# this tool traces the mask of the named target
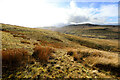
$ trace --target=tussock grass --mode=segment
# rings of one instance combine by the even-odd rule
[[[40,45],[38,43],[34,43],[33,45]]]
[[[19,66],[24,65],[23,63],[24,63],[28,60],[29,56],[28,52],[23,48],[14,48],[16,49],[12,49],[2,50],[2,63],[3,69],[5,67],[11,69],[12,69]]]
[[[87,62],[92,64],[94,68],[95,67],[96,67],[100,69],[100,70],[109,71],[113,74],[120,77],[119,72],[120,74],[120,65],[118,61],[118,60],[117,56],[116,58],[112,58],[98,57],[88,57],[87,61],[86,59]]]
[[[12,34],[21,35],[25,35],[23,33],[19,33],[14,31],[7,31],[4,29],[1,31],[7,32]]]
[[[22,41],[21,42],[21,43],[28,44],[30,44],[30,42],[24,40]]]
[[[51,54],[54,50],[52,48],[46,47],[36,46],[34,49],[34,51],[32,55],[32,56],[41,62],[47,62]]]
[[[84,64],[88,64],[90,66],[94,68],[95,67],[100,69],[101,70],[109,71],[114,74],[114,75],[119,76],[120,70],[120,65],[118,61],[118,57],[119,58],[117,53],[108,52],[104,51],[95,50],[91,51],[86,49],[85,51],[85,49],[83,50],[80,49],[76,50],[78,49],[74,50],[74,49],[70,51],[70,49],[67,54],[71,55],[69,54],[73,53],[74,60]]]
[[[56,48],[65,48],[65,45],[61,43],[55,42],[49,42],[41,40],[36,40],[39,41],[42,46],[46,46]]]
[[[116,42],[116,40],[105,40],[105,39],[91,39],[91,38],[76,37],[78,36],[68,35],[68,34],[61,34],[62,33],[52,32],[52,31],[44,30],[44,29],[37,29],[35,28],[26,28],[26,27],[15,26],[15,25],[6,25],[6,24],[2,24],[2,28],[4,29],[1,31],[2,32],[2,47],[3,47],[3,49],[6,49],[6,48],[21,48],[21,47],[25,47],[29,51],[29,53],[31,53],[34,58],[40,61],[40,62],[47,62],[50,58],[52,53],[54,53],[54,50],[52,48],[55,48],[56,50],[68,50],[69,48],[73,49],[74,48],[74,50],[69,50],[67,54],[73,56],[75,61],[81,62],[81,64],[83,64],[84,65],[84,63],[87,64],[100,68],[101,66],[103,66],[103,68],[106,67],[108,65],[109,67],[112,67],[110,69],[115,69],[115,68],[118,69],[119,67],[117,67],[118,63],[117,59],[118,59],[118,57],[117,54],[116,54],[119,50],[117,49],[118,43]],[[24,61],[23,57],[24,58],[24,56],[21,55],[22,54],[22,50],[18,51],[18,52],[12,49],[12,50],[5,51],[4,53],[8,54],[7,56],[5,54],[3,59],[4,59],[4,65],[7,65],[7,62],[10,62],[8,63],[9,65],[13,65],[14,66],[14,64],[12,64],[14,62],[14,63],[19,64],[20,65],[22,62],[21,61]],[[9,55],[9,53],[15,54],[16,52],[20,54],[16,54],[20,56],[15,56],[14,54],[13,57],[11,57],[13,59],[13,62],[8,60],[10,59],[10,56],[8,56]],[[14,59],[16,59],[16,58],[19,60],[16,60],[16,62],[14,62]],[[56,55],[52,55],[52,57],[56,57]],[[117,51],[114,53],[110,51]],[[28,43],[27,42],[30,42],[31,44]],[[24,41],[21,43],[21,41]],[[25,44],[22,44],[22,43],[25,43]],[[26,39],[28,39],[27,41]],[[42,47],[43,45],[44,47]],[[58,49],[56,49],[57,47]],[[33,48],[34,48],[34,51]],[[106,52],[109,51],[109,52]],[[15,63],[18,62],[18,63]],[[21,53],[20,52],[21,51]]]
[[[72,56],[74,53],[73,51],[68,51],[67,54],[68,55]]]
[[[24,39],[28,39],[26,36],[22,35],[12,35],[15,37],[20,37]]]

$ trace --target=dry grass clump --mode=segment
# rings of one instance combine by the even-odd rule
[[[24,39],[29,39],[24,35],[12,35],[15,37],[20,37]]]
[[[28,59],[28,55],[29,55],[27,51],[23,48],[14,48],[16,49],[12,49],[2,50],[2,66],[8,68],[14,68],[18,66],[23,65],[23,63],[27,61]]]
[[[38,43],[34,43],[33,45],[40,45]]]
[[[74,53],[74,51],[68,51],[67,54],[68,55],[72,56]]]
[[[65,48],[65,46],[63,44],[59,43],[48,43],[47,46],[57,48]]]
[[[21,43],[28,44],[30,44],[30,42],[26,41],[21,41]]]
[[[67,55],[73,56],[74,60],[75,61],[79,61],[80,59],[80,57],[75,50],[69,50],[67,53]]]
[[[14,31],[8,31],[4,30],[2,31],[10,33],[15,37],[20,37],[24,39],[30,39],[28,38],[27,37],[24,33],[22,33]]]
[[[52,48],[46,47],[36,46],[34,49],[34,51],[32,55],[33,57],[42,62],[47,62],[51,54],[54,50]]]
[[[57,42],[49,42],[41,40],[36,40],[39,41],[42,46],[45,46],[57,48],[65,48],[64,44]]]
[[[2,29],[2,31],[7,32],[12,34],[23,35],[25,34],[13,31],[8,31],[4,29]]]
[[[57,38],[52,37],[50,38],[56,41],[63,42],[63,41]]]

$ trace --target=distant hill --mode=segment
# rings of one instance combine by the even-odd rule
[[[54,29],[54,31],[62,32],[63,33],[70,34],[81,37],[95,38],[104,39],[118,39],[118,33],[119,33],[118,29],[118,25],[103,25],[93,24],[87,23],[85,24],[74,24],[66,26],[59,28]]]
[[[67,27],[74,26],[101,26],[96,24],[84,23],[86,24],[72,24],[67,26]]]
[[[93,24],[89,23],[85,23],[83,24],[73,24],[65,26],[63,27],[76,27],[85,26],[89,26],[89,27],[93,26],[91,27],[95,26],[99,26],[108,27],[106,26],[110,27],[108,26],[117,27],[119,25],[105,25]]]

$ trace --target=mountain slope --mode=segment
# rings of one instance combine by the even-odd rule
[[[29,28],[18,26],[5,24],[1,24],[2,29],[1,30],[0,32],[2,32],[2,50],[14,49],[19,48],[23,48],[28,51],[31,58],[30,59],[28,63],[24,63],[27,65],[23,67],[21,65],[18,70],[14,70],[14,72],[9,70],[6,70],[4,66],[3,67],[3,78],[13,78],[11,77],[18,78],[64,78],[117,78],[119,72],[115,71],[117,70],[115,69],[119,69],[118,59],[118,54],[119,50],[117,45],[118,43],[114,41],[110,40],[91,39],[87,38],[79,37],[75,36],[47,30],[34,28]],[[54,58],[49,58],[48,62],[42,63],[38,61],[34,58],[31,56],[34,52],[34,48],[37,46],[48,47],[53,49],[52,55],[54,55]],[[109,64],[110,69],[114,68],[115,70],[112,71],[110,70],[101,69],[101,67],[97,65],[106,66],[108,66]],[[7,74],[10,73],[12,74]]]
[[[114,25],[113,26],[111,25],[100,25],[88,24],[90,25],[85,24],[82,24],[78,25],[71,25],[59,28],[56,28],[55,31],[62,32],[63,33],[70,34],[82,37],[94,38],[103,39],[114,39],[118,40],[118,36],[119,32],[118,30],[118,26]]]

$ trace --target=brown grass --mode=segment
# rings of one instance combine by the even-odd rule
[[[36,46],[34,49],[33,55],[32,56],[38,60],[42,62],[47,62],[51,54],[54,50],[52,48],[46,47]]]
[[[60,43],[53,42],[49,42],[41,40],[36,40],[39,41],[42,46],[45,46],[57,48],[65,48],[64,44]]]
[[[74,51],[68,51],[67,54],[68,55],[72,56],[74,53]]]
[[[3,30],[4,32],[8,32],[8,33],[20,35],[24,35],[25,34],[13,31],[7,31]]]
[[[38,43],[34,43],[33,45],[40,45]]]
[[[68,54],[71,55],[69,54],[73,53],[74,60],[80,62],[84,64],[88,64],[90,66],[94,68],[95,67],[99,68],[101,70],[109,71],[114,74],[114,75],[119,76],[120,70],[120,65],[118,61],[118,57],[119,58],[117,53],[108,52],[104,51],[93,50],[93,51],[88,50],[88,51],[84,49],[85,50],[72,50],[68,51],[67,55]]]
[[[69,50],[67,53],[67,55],[73,56],[75,61],[79,61],[80,59],[80,55],[78,55],[76,50]]]
[[[63,42],[63,41],[57,38],[52,37],[50,38],[56,41]]]
[[[28,39],[26,36],[22,35],[12,35],[15,37],[20,37],[24,39]]]
[[[111,58],[111,59],[103,57],[90,57],[86,60],[88,61],[88,59],[90,63],[91,62],[94,68],[95,67],[96,67],[100,69],[100,70],[109,71],[113,74],[120,77],[119,72],[120,74],[120,65],[118,61],[118,60],[117,56],[116,58]]]
[[[2,50],[2,65],[3,67],[12,68],[22,65],[24,64],[22,63],[28,60],[28,53],[25,49],[21,48],[14,48],[16,49],[12,49]]]
[[[21,41],[21,43],[28,44],[30,44],[30,42],[26,41]]]
[[[48,43],[47,46],[57,48],[61,48],[61,49],[66,47],[60,43]]]

